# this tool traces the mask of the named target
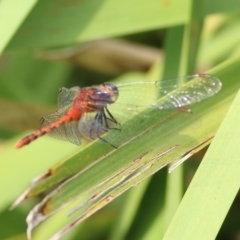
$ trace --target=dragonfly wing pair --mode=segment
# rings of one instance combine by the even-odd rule
[[[197,103],[216,94],[220,90],[222,85],[220,80],[214,76],[207,74],[197,74],[194,75],[152,82],[143,81],[130,83],[126,83],[116,84],[119,89],[119,98],[114,105],[123,108],[127,109],[131,111],[135,109],[137,110],[149,108],[162,109],[167,109],[180,108]]]
[[[72,102],[80,89],[80,87],[75,87],[68,89],[63,87],[59,90],[58,99],[58,111],[48,115],[44,117],[40,120],[42,127],[48,126],[50,124],[58,120],[68,112],[68,111],[71,107]],[[80,145],[81,144],[80,135],[76,121],[72,121],[64,124],[52,130],[51,132],[47,133],[50,136],[57,139],[65,141],[68,141],[76,145]]]

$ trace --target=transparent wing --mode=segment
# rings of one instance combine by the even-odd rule
[[[62,125],[59,127],[54,129],[50,132],[47,134],[50,136],[57,139],[65,141],[68,141],[76,145],[80,145],[81,143],[80,138],[80,134],[78,130],[77,123],[76,121],[73,121]],[[66,106],[62,108],[58,110],[58,111],[46,116],[41,119],[41,123],[42,127],[48,126],[51,123],[58,120],[64,115],[65,115],[68,110],[69,110],[69,106]]]
[[[179,108],[193,104],[201,101],[214,95],[220,90],[222,85],[220,80],[214,76],[207,74],[198,74],[194,75],[188,76],[172,79],[153,82],[145,82],[143,81],[139,82],[127,83],[115,84],[119,90],[119,97],[116,102],[116,106],[124,106],[130,111],[135,109],[146,108],[169,109],[175,108]]]
[[[79,120],[78,125],[78,129],[81,135],[82,136],[89,140],[97,139],[105,133],[112,129],[118,129],[118,123],[117,123],[110,119],[109,115],[107,113],[105,119],[101,118],[97,119],[96,117],[98,113],[94,112],[95,113],[87,113]]]
[[[63,87],[59,89],[58,100],[58,109],[60,109],[66,106],[67,106],[72,103],[75,97],[76,97],[80,90],[80,87],[76,86],[77,87],[73,87],[69,89],[68,89],[64,87]]]
[[[87,113],[79,120],[78,125],[78,129],[81,135],[86,138],[86,139],[91,140],[98,138],[98,136],[100,136],[105,132],[101,132],[103,131],[99,129],[103,129],[101,124],[94,119],[96,113]],[[97,133],[98,132],[100,133]]]

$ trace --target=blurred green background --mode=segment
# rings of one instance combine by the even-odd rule
[[[121,78],[131,81],[133,77],[150,75],[152,71],[157,71],[156,78],[168,78],[191,74],[208,72],[210,68],[221,76],[226,83],[232,79],[222,96],[222,102],[227,102],[224,114],[216,111],[216,119],[224,117],[239,87],[240,77],[240,2],[236,0],[223,1],[159,0],[146,1],[95,0],[89,1],[81,0],[61,0],[23,1],[9,0],[0,2],[0,120],[1,157],[0,166],[0,239],[18,240],[26,238],[26,228],[25,219],[28,212],[42,196],[29,201],[16,209],[9,211],[10,206],[29,184],[33,178],[46,171],[53,165],[77,152],[79,147],[45,137],[38,140],[32,145],[20,150],[13,149],[17,140],[39,127],[39,118],[56,110],[58,89],[61,87],[84,86],[115,80]],[[179,170],[175,170],[169,180],[166,168],[162,170],[133,189],[127,192],[84,222],[62,239],[97,239],[162,239],[187,187],[207,149],[205,148],[197,154]],[[240,226],[239,221],[240,201],[239,194],[235,191],[236,196],[235,201],[221,204],[228,214],[222,217],[223,224],[218,225],[211,236],[206,237],[212,226],[208,229],[199,227],[206,234],[204,239],[213,239],[214,233],[216,239],[240,239]],[[48,239],[50,233],[64,225],[55,215],[48,224],[41,225],[34,234],[34,239]],[[187,228],[190,224],[185,217],[183,225]],[[157,219],[161,215],[161,226],[156,225]],[[197,232],[194,239],[202,239]],[[167,195],[171,186],[173,195]],[[88,143],[84,141],[83,146]],[[240,143],[239,138],[236,143]]]

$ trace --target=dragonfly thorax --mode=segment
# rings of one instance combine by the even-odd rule
[[[75,108],[81,109],[82,112],[92,112],[97,111],[103,109],[107,107],[107,105],[114,103],[117,99],[119,94],[118,92],[118,88],[114,85],[109,83],[105,83],[95,87],[86,87],[81,89],[75,99],[74,99],[72,107],[77,107]]]

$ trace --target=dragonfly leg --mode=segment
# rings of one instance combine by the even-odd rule
[[[117,126],[113,128],[108,128],[110,129],[121,130],[121,124],[118,122],[117,121],[113,116],[110,111],[106,108],[105,107],[106,113],[104,111],[104,117],[108,120],[112,122]]]
[[[96,117],[95,115],[94,120],[90,129],[90,136],[93,140],[95,138],[92,136],[93,132],[93,129],[96,129],[96,134],[97,138],[98,138],[102,141],[117,149],[117,147],[112,144],[108,141],[101,137],[101,135],[100,131],[103,130],[106,132],[112,129],[116,129],[120,130],[117,128],[112,128],[109,126],[108,119],[104,111],[104,110],[97,112]],[[115,120],[114,123],[116,122]]]

